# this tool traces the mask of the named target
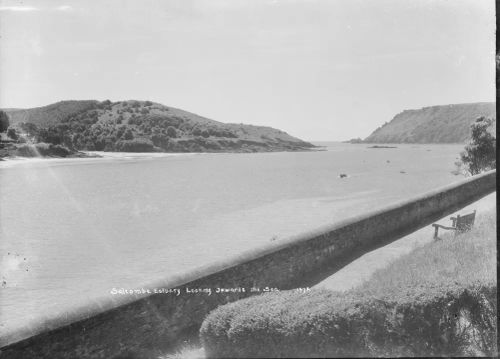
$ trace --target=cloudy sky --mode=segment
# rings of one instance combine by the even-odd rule
[[[36,107],[67,99],[151,100],[190,111],[220,121],[273,126],[305,140],[342,140],[369,135],[374,129],[402,110],[442,104],[495,100],[494,70],[495,13],[493,0],[159,0],[70,0],[0,0],[0,107]]]

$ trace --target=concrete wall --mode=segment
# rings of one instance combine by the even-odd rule
[[[246,252],[229,260],[195,270],[182,276],[151,284],[148,288],[176,288],[181,290],[181,295],[165,294],[151,294],[139,296],[117,296],[80,308],[62,317],[48,319],[35,328],[29,328],[13,333],[2,339],[1,358],[152,358],[163,351],[171,350],[185,336],[196,332],[207,313],[219,305],[261,292],[249,293],[251,287],[289,289],[310,285],[324,276],[332,273],[362,254],[427,225],[475,201],[496,190],[496,171],[490,171],[399,203],[284,240],[277,241],[256,250]],[[245,293],[214,294],[215,288],[245,288]],[[213,295],[186,293],[186,288],[210,288]]]

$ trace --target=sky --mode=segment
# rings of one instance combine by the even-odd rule
[[[148,100],[183,109],[218,121],[271,126],[308,141],[344,140],[368,136],[374,129],[404,110],[444,104],[495,101],[495,0],[139,0],[0,0],[0,108],[25,108],[42,106],[62,100]]]

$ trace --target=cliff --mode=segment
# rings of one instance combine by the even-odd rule
[[[482,116],[496,118],[496,112],[495,103],[483,103],[453,104],[449,105],[426,107],[414,110],[406,110],[398,114],[389,122],[378,128],[369,136],[363,141],[367,143],[464,143],[470,138],[470,126],[477,118]],[[495,124],[491,131],[496,132],[496,120]]]

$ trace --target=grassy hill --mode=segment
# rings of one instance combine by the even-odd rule
[[[124,101],[112,102],[108,100],[102,102],[91,100],[87,101],[64,101],[41,107],[29,109],[5,109],[10,119],[11,126],[27,138],[37,142],[44,142],[63,145],[71,149],[82,150],[147,152],[246,152],[306,150],[316,146],[291,136],[282,131],[269,127],[238,124],[225,124],[179,109],[148,101]]]
[[[426,107],[415,110],[406,110],[398,114],[389,122],[378,128],[369,136],[363,141],[367,143],[465,143],[470,137],[470,126],[478,117],[482,116],[496,118],[496,112],[495,103],[485,103],[454,104],[449,105]],[[496,121],[495,126],[491,131],[496,131]]]
[[[54,125],[71,115],[79,113],[88,109],[95,108],[98,103],[98,101],[89,100],[91,101],[62,101],[47,106],[28,109],[3,109],[9,116],[10,123],[13,124],[24,122],[29,123],[34,123],[38,126],[43,127]]]

